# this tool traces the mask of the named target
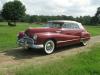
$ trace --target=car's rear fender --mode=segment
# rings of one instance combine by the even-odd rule
[[[90,39],[90,33],[86,31],[85,31],[81,33],[81,39],[86,40],[86,41]]]

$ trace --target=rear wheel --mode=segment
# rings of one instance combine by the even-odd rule
[[[55,46],[55,44],[53,40],[49,40],[45,42],[44,47],[44,51],[46,54],[50,54],[54,52]]]
[[[82,46],[86,46],[87,45],[87,41],[83,40],[81,40],[81,44]]]

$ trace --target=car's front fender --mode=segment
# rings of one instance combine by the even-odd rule
[[[52,33],[48,32],[46,33],[39,33],[35,34],[37,35],[37,40],[34,42],[37,44],[42,44],[49,39],[52,39],[56,41],[63,41],[70,40],[74,38],[78,39],[80,38],[72,35],[67,35],[60,33]]]
[[[19,40],[20,39],[22,38],[26,35],[25,34],[24,32],[19,32],[17,36]]]

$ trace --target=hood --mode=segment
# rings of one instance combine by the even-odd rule
[[[25,33],[26,34],[31,37],[36,33],[40,33],[47,32],[56,32],[56,29],[54,28],[30,28],[26,30]]]

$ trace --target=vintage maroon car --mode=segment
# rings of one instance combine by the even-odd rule
[[[57,47],[69,45],[79,43],[82,45],[86,45],[88,40],[90,39],[90,35],[84,28],[81,23],[75,21],[59,20],[53,20],[55,21],[50,21],[48,22],[46,27],[38,28],[30,28],[28,29],[24,32],[20,32],[18,35],[18,45],[25,48],[44,48],[44,52],[47,54],[52,54],[50,53],[54,52],[55,48]]]

